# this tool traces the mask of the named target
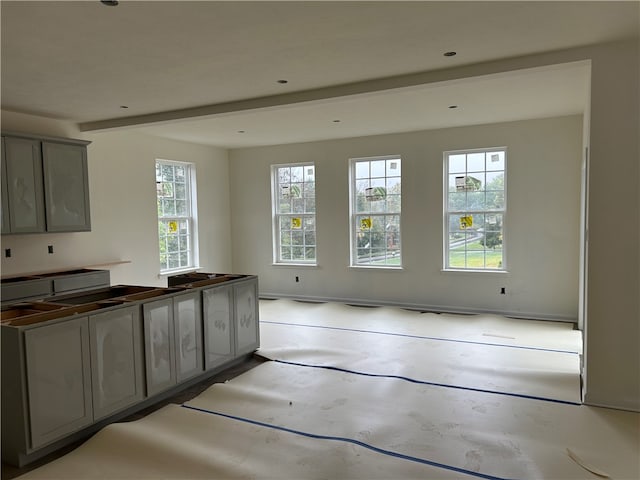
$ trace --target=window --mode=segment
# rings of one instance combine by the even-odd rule
[[[445,152],[444,157],[445,181],[444,236],[444,269],[481,270],[495,270],[502,271],[506,269],[504,250],[504,222],[506,211],[506,184],[505,180],[506,164],[506,148]]]
[[[351,266],[401,267],[401,247],[400,234],[401,212],[401,160],[399,156],[350,159],[351,194]]]
[[[193,164],[162,160],[156,160],[156,182],[160,260],[160,269],[162,273],[177,270],[181,270],[195,267],[197,260],[195,245],[195,202],[191,200],[195,197],[195,169]]]
[[[316,264],[316,249],[315,168],[313,164],[272,165],[272,190],[274,245],[274,263]]]

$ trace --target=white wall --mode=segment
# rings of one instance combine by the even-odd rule
[[[609,406],[640,411],[640,238],[638,226],[640,215],[640,48],[637,41],[596,46],[588,51],[592,59],[588,228],[588,283],[586,317],[586,403]]]
[[[204,271],[232,271],[229,212],[228,155],[226,150],[157,138],[132,132],[113,132],[94,134],[84,134],[68,123],[43,118],[2,111],[2,130],[85,139],[93,141],[88,147],[88,161],[92,232],[50,234],[2,235],[2,248],[12,248],[11,258],[2,257],[2,276],[89,265],[122,260],[132,262],[110,267],[112,284],[134,284],[166,287],[166,278],[159,277],[159,250],[157,236],[157,213],[155,199],[155,159],[160,158],[194,163],[196,167],[199,222],[200,264]],[[47,245],[54,245],[54,254],[47,254]]]
[[[279,146],[233,150],[230,154],[234,269],[259,274],[261,293],[266,294],[425,306],[445,310],[492,311],[539,318],[577,319],[578,295],[580,193],[580,168],[582,137],[582,116],[567,117]],[[443,150],[507,146],[507,182],[508,206],[506,225],[508,273],[442,272],[443,192]],[[397,154],[402,156],[403,186],[402,249],[404,267],[402,271],[349,268],[349,231],[348,158]],[[270,171],[271,164],[315,161],[316,180],[318,267],[272,266]],[[499,295],[503,285],[508,294]]]

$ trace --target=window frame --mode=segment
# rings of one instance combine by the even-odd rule
[[[349,158],[349,207],[350,239],[350,268],[398,270],[403,270],[402,251],[402,155],[389,155]],[[367,162],[386,161],[397,160],[400,165],[400,174],[396,176],[387,175],[387,167],[385,162],[385,177],[373,176],[369,167],[368,181],[371,189],[371,179],[384,179],[386,188],[388,178],[399,178],[400,193],[392,195],[399,196],[399,209],[393,211],[386,209],[387,202],[385,200],[385,208],[378,212],[357,212],[358,197],[357,180],[357,164]],[[385,263],[375,264],[358,261],[358,239],[361,232],[357,219],[364,216],[369,216],[371,226],[375,217],[398,216],[397,229],[397,256],[388,257],[389,247],[387,242],[384,248],[384,256],[386,260],[390,258],[397,258],[399,263]]]
[[[199,254],[198,250],[197,219],[196,169],[195,163],[163,159],[155,159],[156,177],[156,195],[158,234],[159,262],[160,275],[165,275],[188,271],[192,271],[198,269]],[[172,194],[175,199],[175,177],[173,182],[165,182],[159,181],[158,170],[158,166],[170,166],[174,168],[178,166],[185,168],[185,200],[187,200],[187,215],[182,215],[178,214],[172,215],[161,215],[159,204],[161,197],[159,195],[159,185],[165,183],[173,185],[172,190]],[[167,258],[167,268],[163,268],[162,257],[162,240],[160,226],[162,222],[170,222],[172,221],[178,222],[178,233],[180,228],[180,222],[186,222],[187,227],[187,231],[186,235],[187,239],[187,263],[174,267],[169,267],[169,261]],[[179,247],[175,253],[179,254],[185,251]],[[168,239],[168,234],[163,235]]]
[[[315,162],[295,162],[293,163],[273,164],[270,169],[271,177],[272,234],[272,243],[273,249],[272,256],[274,265],[297,266],[318,266],[317,214],[316,195],[317,173]],[[304,187],[306,175],[304,169],[308,167],[313,167],[313,181],[314,185],[313,194],[313,200],[314,208],[312,212],[306,210],[306,200],[304,203],[304,212],[282,212],[279,210],[280,204],[279,200],[280,186],[281,188],[279,173],[280,169],[290,168],[303,167],[303,176],[301,182],[293,182],[289,181],[289,184],[294,183],[303,183],[302,194],[304,199],[312,197],[305,197],[306,193]],[[304,255],[306,258],[306,248],[314,248],[315,252],[315,257],[308,259],[287,259],[282,257],[281,232],[281,222],[284,218],[291,226],[292,218],[301,217],[301,227],[303,243],[295,246],[303,249]],[[313,219],[313,236],[316,244],[306,245],[307,219]]]
[[[507,199],[507,178],[508,150],[506,146],[496,147],[478,148],[447,151],[443,152],[443,258],[443,271],[460,272],[501,273],[507,273],[507,237],[506,233],[508,204]],[[451,266],[450,261],[450,235],[451,215],[491,215],[496,214],[501,216],[500,234],[501,238],[501,265],[497,268],[487,267],[487,252],[492,250],[484,244],[483,250],[476,250],[483,252],[483,267]],[[451,210],[449,203],[449,184],[450,166],[449,157],[455,155],[467,155],[485,153],[484,170],[469,170],[466,156],[464,174],[465,178],[471,176],[472,173],[503,172],[503,189],[494,191],[503,193],[503,203],[502,208],[490,208],[479,209],[465,208],[461,210]],[[494,153],[503,152],[503,168],[499,170],[487,170],[487,155]],[[465,265],[467,260],[466,252],[470,251],[465,248]],[[464,190],[466,196],[469,190]],[[485,196],[486,202],[486,192],[484,188]],[[453,175],[461,172],[454,172]]]

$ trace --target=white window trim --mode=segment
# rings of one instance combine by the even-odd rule
[[[383,156],[361,157],[349,158],[349,221],[350,251],[349,268],[367,270],[367,269],[384,270],[403,270],[402,247],[402,221],[403,223],[402,209],[396,214],[400,216],[400,263],[397,265],[377,265],[361,264],[357,263],[357,241],[355,233],[356,227],[356,218],[359,214],[355,210],[355,205],[356,179],[355,166],[358,161],[372,161],[397,159],[402,160],[401,155],[385,155]],[[381,214],[372,214],[372,216],[394,214],[385,212]],[[401,173],[400,181],[402,185],[402,173]],[[402,192],[401,194],[401,205],[402,203]]]
[[[442,272],[446,272],[480,274],[502,274],[509,273],[507,259],[507,211],[508,207],[507,196],[508,181],[507,180],[507,154],[508,150],[506,146],[500,147],[477,148],[471,149],[449,150],[443,152],[443,196],[443,254],[442,258],[443,262]],[[449,232],[448,185],[449,167],[448,156],[458,154],[467,154],[477,152],[483,152],[487,153],[496,151],[505,152],[504,175],[504,207],[500,212],[502,216],[502,268],[475,268],[453,267],[449,267]],[[465,212],[470,214],[490,212],[487,210],[476,210]]]
[[[171,275],[190,272],[200,269],[199,262],[198,220],[197,197],[196,170],[196,164],[189,162],[179,161],[157,158],[154,163],[154,169],[157,164],[176,165],[188,167],[189,177],[189,191],[188,195],[190,199],[189,206],[189,219],[191,260],[190,265],[175,268],[165,269],[160,268],[158,278],[165,277]],[[174,218],[181,219],[185,217],[158,217],[157,220]],[[159,236],[157,238],[159,243]]]
[[[312,213],[296,214],[295,213],[285,214],[278,213],[277,209],[278,199],[278,190],[279,182],[276,173],[279,168],[288,167],[305,167],[310,166],[314,167],[314,177],[317,172],[314,162],[296,162],[292,163],[273,164],[270,169],[271,183],[272,231],[272,265],[277,266],[318,267],[317,208],[316,202],[316,212]],[[284,260],[280,258],[280,243],[279,218],[286,216],[313,216],[316,227],[315,231],[316,245],[316,255],[315,260],[310,260],[306,261],[298,259],[294,260]]]

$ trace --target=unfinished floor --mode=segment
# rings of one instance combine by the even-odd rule
[[[110,425],[71,453],[24,475],[24,479],[207,478],[421,479],[454,478],[584,479],[607,475],[612,478],[639,479],[639,414],[585,406],[580,403],[579,358],[582,337],[570,324],[509,319],[497,316],[438,315],[391,308],[363,308],[331,303],[313,304],[280,299],[261,301],[261,355],[270,360],[225,383],[216,383],[182,405],[170,404],[137,421]]]

